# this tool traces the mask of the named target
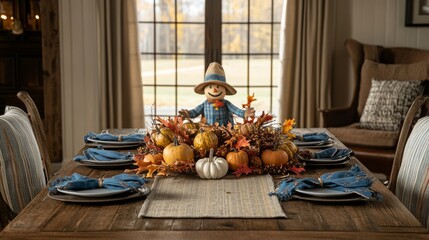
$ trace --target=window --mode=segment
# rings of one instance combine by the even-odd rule
[[[188,0],[138,0],[139,35],[141,58],[143,88],[146,123],[151,124],[149,118],[151,114],[159,116],[172,116],[177,115],[179,109],[192,109],[205,100],[205,96],[194,93],[193,87],[203,81],[206,68],[210,62],[217,61],[224,67],[227,82],[236,88],[238,94],[225,97],[238,107],[247,102],[247,95],[255,93],[257,101],[252,103],[258,115],[263,111],[276,114],[278,110],[277,97],[277,85],[279,77],[279,63],[278,59],[280,22],[283,0],[224,0],[220,1]]]

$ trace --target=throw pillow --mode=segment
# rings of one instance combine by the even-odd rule
[[[371,86],[372,79],[385,80],[392,80],[405,81],[418,80],[423,81],[428,79],[429,67],[429,60],[408,64],[388,64],[380,63],[366,59],[362,65],[361,74],[361,78],[359,94],[358,108],[358,112],[359,116],[361,116],[367,100]]]
[[[369,95],[360,120],[360,126],[363,128],[377,130],[398,131],[412,103],[418,95],[422,94],[423,90],[423,86],[421,81],[408,81],[386,80],[374,80],[373,78],[370,90]]]

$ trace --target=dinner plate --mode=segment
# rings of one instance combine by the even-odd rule
[[[84,197],[66,194],[60,193],[56,194],[48,192],[48,196],[53,199],[66,202],[79,203],[100,203],[111,202],[120,201],[137,198],[143,197],[149,194],[151,190],[149,187],[144,186],[140,188],[138,192],[127,191],[127,192],[119,194],[112,195],[104,197],[100,197],[96,198],[92,197]]]
[[[61,193],[76,196],[85,197],[89,197],[96,198],[109,196],[118,194],[130,191],[130,189],[115,189],[99,188],[94,188],[96,189],[75,190],[56,189]]]
[[[348,160],[344,160],[344,161],[333,163],[318,163],[310,162],[306,162],[306,166],[323,167],[330,167],[341,166],[346,164],[350,161]]]
[[[91,147],[97,147],[101,146],[105,149],[119,149],[128,148],[137,147],[142,144],[139,142],[132,142],[128,144],[118,145],[103,144],[91,142],[90,143],[86,143],[86,146]]]
[[[306,145],[298,146],[299,148],[304,149],[315,149],[328,148],[333,146],[334,145],[333,142],[329,141],[326,142],[321,144],[315,145]]]
[[[94,139],[90,137],[88,137],[87,140],[91,142],[99,144],[112,145],[122,145],[120,146],[127,145],[138,145],[143,143],[143,141],[110,141]]]
[[[336,163],[341,162],[347,159],[347,156],[343,156],[345,157],[337,158],[338,159],[326,158],[313,159],[303,160],[308,163],[318,163],[322,164],[331,163]]]
[[[90,159],[86,159],[84,160],[80,160],[89,163],[101,164],[106,165],[115,164],[128,163],[132,163],[135,161],[132,159],[121,159],[109,160],[103,161]]]
[[[367,199],[363,197],[356,195],[351,196],[347,197],[339,198],[329,198],[323,197],[305,196],[297,194],[295,194],[294,193],[293,198],[304,200],[314,201],[323,202],[343,202],[362,201],[366,201]]]
[[[331,189],[327,188],[314,188],[310,189],[295,189],[295,191],[299,193],[304,194],[311,196],[318,197],[331,197],[329,198],[336,197],[341,197],[349,195],[355,195],[355,193],[351,192],[345,192]]]
[[[78,161],[73,161],[80,165],[86,166],[89,167],[108,167],[110,168],[115,167],[119,167],[130,166],[134,164],[134,161],[127,162],[121,163],[107,163],[100,161],[96,163],[92,162],[87,162],[87,160],[82,160]]]
[[[317,145],[323,144],[329,140],[312,141],[304,141],[294,140],[293,143],[298,146],[302,146]]]

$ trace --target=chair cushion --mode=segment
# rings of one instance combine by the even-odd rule
[[[424,89],[421,81],[407,81],[385,80],[377,80],[373,79],[369,95],[364,108],[360,121],[361,127],[364,128],[376,130],[380,130],[399,131],[402,123],[411,105],[416,97],[422,94]]]
[[[5,115],[0,116],[0,191],[4,200],[15,213],[19,213],[39,192],[46,184],[41,157],[35,136],[33,132],[31,124],[27,115],[24,111],[16,107],[7,107]]]
[[[397,196],[401,201],[416,217],[424,226],[429,229],[429,224],[428,220],[429,216],[429,140],[429,117],[424,117],[419,119],[408,138],[405,146],[401,165],[398,174],[395,192]]]
[[[343,127],[328,128],[329,131],[337,138],[346,145],[355,145],[373,147],[388,147],[386,148],[396,147],[397,142],[399,138],[399,131],[387,131],[377,130],[361,129],[359,123],[355,123],[350,125]]]
[[[422,61],[414,63],[408,64],[386,64],[378,63],[374,61],[366,59],[362,65],[361,74],[361,78],[359,95],[358,108],[358,113],[361,117],[371,88],[372,79],[387,80],[417,80],[421,81],[428,80],[429,70],[429,61]]]

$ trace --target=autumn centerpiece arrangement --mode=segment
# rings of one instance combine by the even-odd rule
[[[256,100],[254,94],[247,96],[247,104],[242,104],[242,110],[224,98],[228,95],[236,94],[235,88],[227,83],[223,67],[218,62],[211,62],[207,68],[204,81],[194,87],[194,92],[205,96],[206,100],[193,109],[182,109],[176,117],[164,119],[158,116],[153,117],[153,128],[148,133],[145,139],[145,146],[139,149],[139,153],[134,156],[138,168],[134,170],[138,173],[147,172],[146,177],[152,177],[154,173],[161,175],[166,175],[170,172],[189,173],[196,173],[203,178],[219,178],[230,172],[239,176],[243,174],[261,174],[265,173],[280,174],[285,174],[290,171],[298,173],[304,170],[294,155],[298,150],[291,140],[295,137],[291,132],[295,123],[293,119],[287,120],[282,124],[275,123],[272,115],[263,113],[259,117],[255,117],[255,110],[251,107],[251,103]],[[243,123],[235,123],[233,115],[244,119]],[[190,119],[203,116],[199,122],[194,122]]]
[[[295,136],[291,132],[295,123],[294,119],[290,119],[281,124],[275,123],[272,115],[263,113],[258,117],[248,119],[241,123],[223,125],[216,124],[208,125],[203,117],[200,122],[193,122],[189,119],[185,120],[180,116],[168,118],[154,117],[154,128],[148,132],[145,138],[145,146],[138,149],[138,153],[134,155],[135,164],[138,168],[130,170],[138,173],[146,173],[146,177],[153,177],[155,173],[159,175],[167,175],[172,172],[181,173],[196,174],[202,178],[213,179],[222,177],[229,173],[238,175],[245,174],[285,174],[289,172],[299,173],[305,170],[295,156],[298,150],[297,146],[292,141]]]

